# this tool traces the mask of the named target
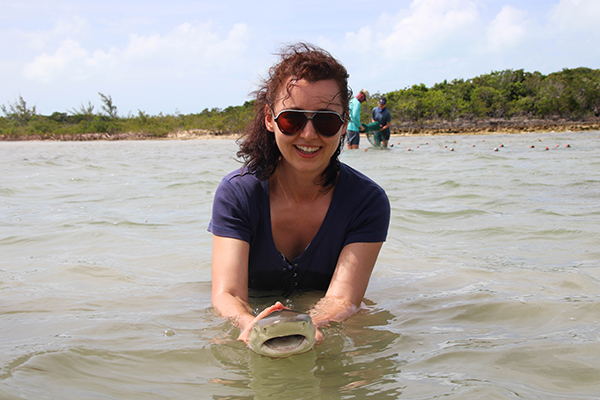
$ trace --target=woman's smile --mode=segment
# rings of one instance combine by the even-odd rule
[[[274,115],[284,110],[299,110],[332,111],[342,115],[343,108],[338,99],[340,88],[334,80],[323,80],[315,82],[310,82],[304,79],[293,81],[288,93],[283,89],[273,110],[267,114],[265,122],[268,129],[273,132],[282,156],[279,165],[286,164],[297,172],[319,176],[326,168],[339,145],[341,133],[345,130],[346,123],[341,126],[336,134],[331,136],[322,136],[315,127],[312,119],[307,122],[301,130],[294,134],[284,134],[279,127],[274,119]]]
[[[295,148],[301,153],[305,155],[314,155],[323,147],[317,146],[296,145],[295,144]]]

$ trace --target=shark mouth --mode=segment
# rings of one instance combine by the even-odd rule
[[[306,336],[297,334],[295,335],[290,335],[271,338],[263,343],[262,346],[265,346],[274,351],[288,352],[292,352],[296,349],[300,348],[301,346],[306,345],[308,341]]]
[[[312,349],[315,343],[315,336],[316,330],[309,315],[296,312],[285,309],[272,312],[256,322],[252,329],[249,337],[248,346],[251,350],[258,354],[274,358],[282,358],[306,352]]]

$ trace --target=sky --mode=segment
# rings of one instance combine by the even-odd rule
[[[0,0],[0,105],[13,104],[21,97],[40,114],[48,115],[54,112],[73,112],[91,104],[96,112],[101,112],[102,102],[98,93],[110,96],[120,116],[137,115],[140,111],[150,115],[198,113],[205,109],[243,105],[277,58],[276,54],[284,45],[301,41],[311,43],[327,50],[349,70],[351,87],[356,93],[361,89],[383,94],[422,83],[429,87],[445,80],[468,79],[495,71],[518,69],[546,74],[576,67],[600,68],[600,0],[442,0],[314,1],[144,0]]]

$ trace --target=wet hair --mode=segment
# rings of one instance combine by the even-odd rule
[[[334,80],[338,85],[341,91],[336,95],[343,110],[342,116],[348,120],[349,104],[352,93],[348,86],[348,73],[345,67],[323,49],[306,43],[298,43],[286,47],[279,53],[280,61],[271,67],[266,78],[262,80],[260,87],[252,94],[256,96],[255,103],[255,113],[254,120],[246,127],[242,136],[238,141],[240,148],[236,155],[244,161],[244,166],[262,180],[270,178],[274,173],[281,154],[276,142],[274,132],[269,131],[265,124],[266,112],[271,112],[278,96],[282,91],[282,85],[286,84],[286,98],[290,97],[290,92],[296,81],[303,79],[311,83],[323,80]],[[320,177],[315,183],[322,186],[323,191],[327,192],[335,186],[340,167],[339,156],[343,147],[345,132],[341,136],[338,147],[332,156],[329,164]]]

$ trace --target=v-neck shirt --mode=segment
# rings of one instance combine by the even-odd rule
[[[314,237],[304,251],[293,260],[288,260],[277,250],[273,238],[271,222],[268,180],[259,180],[254,174],[243,168],[234,171],[223,178],[216,192],[213,205],[212,219],[207,229],[215,235],[243,240],[250,244],[248,271],[249,288],[261,291],[281,291],[284,296],[288,296],[295,290],[327,290],[343,247],[351,243],[364,242],[369,243],[386,241],[390,216],[390,205],[387,196],[382,188],[369,178],[345,164],[340,163],[340,172],[331,203],[322,224]]]

